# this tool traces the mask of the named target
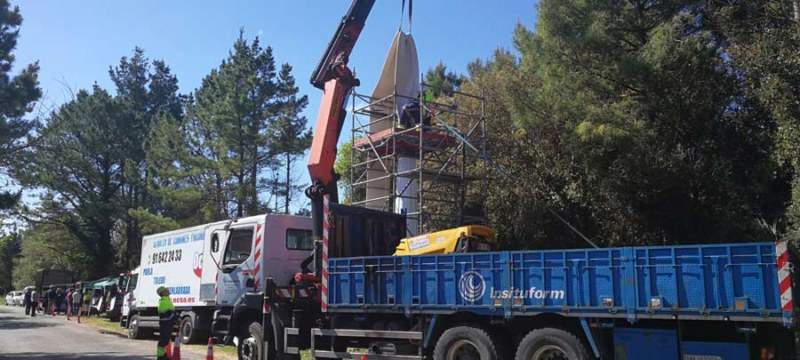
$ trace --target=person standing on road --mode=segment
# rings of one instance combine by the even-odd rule
[[[159,321],[159,340],[157,344],[157,360],[168,360],[166,353],[166,347],[170,340],[171,334],[175,321],[175,307],[169,298],[170,292],[166,287],[161,286],[157,289],[157,293],[160,298],[158,307]]]
[[[92,296],[91,289],[85,289],[84,292],[82,300],[83,301],[83,305],[86,306],[86,315],[90,317],[91,313],[90,309]]]
[[[38,295],[35,290],[36,289],[31,289],[31,304],[30,315],[31,317],[35,317],[38,305]]]
[[[55,313],[58,314],[60,313],[65,298],[64,289],[60,287],[56,289],[55,302]]]
[[[30,315],[31,305],[32,305],[31,296],[31,289],[26,289],[24,293],[23,303],[25,308],[25,313],[26,315]]]
[[[47,291],[46,290],[44,301],[44,313],[47,314],[52,312],[52,308],[55,304],[55,299],[56,295],[54,287],[51,285]]]
[[[72,312],[74,315],[78,315],[80,313],[81,309],[82,295],[79,287],[73,291],[72,296]]]
[[[71,315],[72,307],[72,296],[73,290],[70,286],[66,291],[64,295],[64,300],[66,303],[66,307],[65,311],[67,315]]]

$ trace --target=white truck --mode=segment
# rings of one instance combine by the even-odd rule
[[[157,287],[164,286],[168,288],[179,315],[178,328],[184,344],[204,340],[210,331],[215,312],[230,314],[236,302],[246,294],[264,286],[257,281],[266,273],[288,282],[296,271],[298,264],[308,257],[313,247],[311,219],[306,217],[274,214],[268,214],[218,222],[146,236],[142,241],[140,266],[131,274],[132,278],[126,291],[126,306],[120,324],[127,327],[129,338],[143,338],[158,328],[157,306],[158,302]]]

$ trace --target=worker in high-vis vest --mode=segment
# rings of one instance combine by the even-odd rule
[[[157,360],[168,360],[166,352],[166,346],[169,344],[172,330],[175,322],[175,307],[169,297],[170,293],[168,289],[162,286],[157,289],[157,293],[160,298],[158,306],[159,324],[159,340],[157,344]]]

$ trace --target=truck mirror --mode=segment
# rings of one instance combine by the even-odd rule
[[[217,233],[215,233],[212,235],[211,244],[211,251],[214,252],[218,252],[219,250],[219,239]]]
[[[255,288],[255,280],[252,278],[248,277],[246,280],[246,282],[245,286],[248,288]]]

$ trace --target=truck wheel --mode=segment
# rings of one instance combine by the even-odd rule
[[[181,320],[179,326],[179,332],[181,336],[181,343],[186,344],[195,343],[199,341],[201,336],[200,331],[194,328],[194,323],[191,316],[184,316]]]
[[[478,328],[466,326],[460,326],[446,330],[441,336],[437,342],[434,350],[433,359],[436,360],[501,360],[490,336],[483,330]]]
[[[138,315],[134,315],[129,319],[128,326],[128,338],[133,339],[143,339],[151,334],[151,330],[149,329],[143,328],[139,326],[139,320]]]
[[[270,344],[267,344],[268,350],[267,359],[261,359],[262,347],[264,344],[262,336],[264,335],[262,325],[257,322],[252,322],[248,327],[244,335],[245,336],[238,341],[237,352],[239,360],[268,360],[276,358],[274,350]],[[266,334],[269,340],[269,332]]]
[[[542,329],[536,329],[527,334],[520,343],[516,352],[515,360],[588,360],[589,358],[587,350],[581,341],[572,334],[563,330],[552,328],[544,328]]]

